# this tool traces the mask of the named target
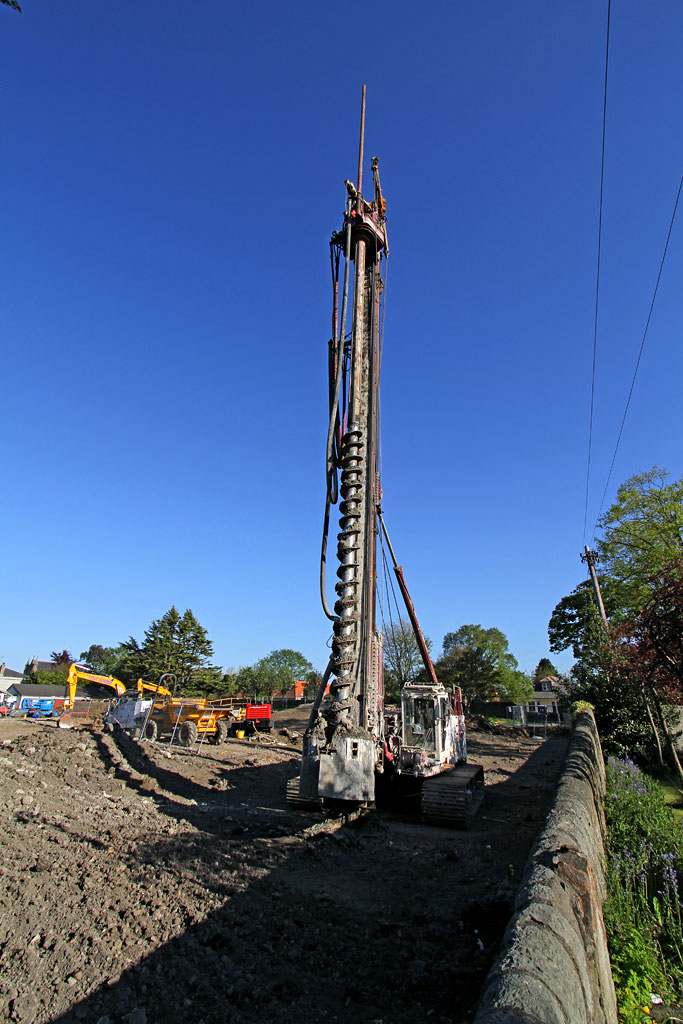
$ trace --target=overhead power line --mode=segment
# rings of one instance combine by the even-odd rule
[[[608,0],[604,82],[601,162],[598,234],[594,324],[591,390],[586,480],[586,487],[583,532],[583,542],[585,545],[589,493],[592,441],[596,367],[600,269],[601,253],[602,219],[604,181],[606,125],[607,93],[611,0]]]
[[[625,423],[645,343],[661,278],[664,264],[683,186],[683,175],[679,184],[658,273],[640,346],[617,438],[607,479],[593,530],[594,535],[603,506],[611,478]]]

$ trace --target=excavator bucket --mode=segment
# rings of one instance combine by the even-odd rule
[[[87,712],[78,710],[66,712],[60,716],[57,722],[58,729],[71,729],[81,727],[88,724],[92,724],[92,719],[88,719]]]

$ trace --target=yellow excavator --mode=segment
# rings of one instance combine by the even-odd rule
[[[70,666],[67,678],[67,692],[65,696],[65,708],[72,710],[74,706],[75,693],[80,681],[87,682],[109,688],[114,691],[113,696],[119,697],[131,692],[121,681],[112,676],[108,676],[87,672],[74,663]],[[146,682],[139,678],[134,688],[141,698],[146,690],[152,693],[157,693],[157,686]],[[158,686],[158,696],[170,697],[171,693],[168,689]]]
[[[122,696],[126,691],[126,686],[120,681],[111,676],[101,675],[84,671],[73,662],[70,666],[67,678],[67,691],[65,695],[65,709],[73,710],[76,691],[80,681],[92,683],[112,690],[114,696]]]
[[[79,683],[90,683],[110,690],[112,694],[108,694],[102,699],[121,697],[131,693],[124,683],[114,677],[93,673],[86,671],[76,664],[71,663],[67,677],[64,707],[64,712],[60,717],[58,724],[61,728],[70,728],[80,719],[90,719],[89,706],[81,712],[74,711],[76,691]],[[145,691],[153,693],[157,692],[157,687],[139,678],[132,692],[143,698]],[[158,696],[165,697],[171,697],[171,692],[163,687],[158,687]]]

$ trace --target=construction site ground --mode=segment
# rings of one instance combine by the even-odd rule
[[[285,801],[286,782],[299,773],[298,747],[307,709],[277,713],[270,738],[203,745],[198,753],[160,745],[143,745],[96,730],[60,730],[49,724],[0,720],[0,1020],[28,1024],[51,1021],[126,1024],[293,1024],[301,1020],[362,1024],[451,1024],[472,1019],[487,970],[495,956],[530,848],[552,799],[567,743],[566,736],[532,737],[512,732],[469,731],[469,758],[486,768],[486,796],[481,814],[467,832],[425,826],[416,818],[380,809],[350,821],[291,812]]]

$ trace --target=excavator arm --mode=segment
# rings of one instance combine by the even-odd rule
[[[78,668],[76,664],[72,663],[68,671],[67,682],[66,707],[73,710],[76,691],[79,681],[90,682],[113,689],[116,696],[122,696],[126,691],[125,685],[120,681],[111,676],[107,676],[86,672]]]
[[[145,682],[140,678],[139,678],[136,685],[139,696],[143,698],[145,690],[163,697],[168,697],[172,696],[171,691],[162,686],[158,686]]]

